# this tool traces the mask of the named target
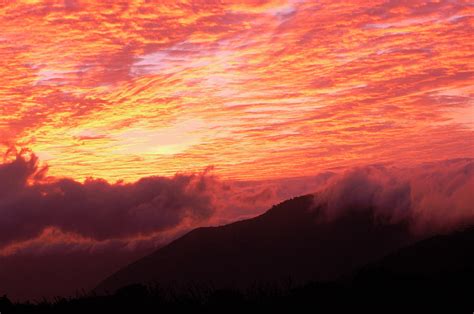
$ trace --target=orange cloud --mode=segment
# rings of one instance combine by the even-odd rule
[[[474,156],[473,66],[471,37],[474,12],[468,1],[345,1],[262,0],[258,1],[134,1],[112,3],[68,0],[64,1],[15,1],[0,7],[0,100],[0,145],[30,148],[49,163],[51,175],[72,177],[81,180],[91,176],[114,180],[134,181],[146,175],[172,175],[179,171],[196,171],[213,164],[218,174],[228,178],[274,178],[314,174],[320,170],[377,162],[411,164],[422,161]]]

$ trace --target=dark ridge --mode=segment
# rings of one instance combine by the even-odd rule
[[[472,284],[474,277],[474,226],[465,230],[446,235],[433,237],[408,246],[364,266],[355,271],[348,281],[316,282],[297,284],[290,280],[272,284],[259,284],[246,289],[223,289],[205,285],[189,285],[183,289],[172,289],[154,285],[133,284],[120,288],[112,295],[88,295],[67,299],[63,298],[35,303],[11,303],[5,296],[0,298],[0,312],[5,313],[154,313],[239,313],[256,311],[260,312],[289,313],[351,313],[471,313],[474,308],[474,298],[472,298]]]
[[[105,280],[94,291],[100,293],[113,292],[123,286],[132,284],[153,282],[162,285],[210,284],[217,288],[245,288],[257,282],[274,282],[290,278],[299,284],[312,280],[333,280],[343,274],[383,256],[392,251],[413,241],[406,224],[401,223],[389,225],[376,222],[370,209],[355,211],[331,222],[323,221],[320,216],[322,209],[314,207],[314,196],[306,195],[286,201],[272,208],[261,216],[218,227],[200,228],[192,231],[164,247],[126,267]]]

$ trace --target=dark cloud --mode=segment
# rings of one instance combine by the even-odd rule
[[[473,218],[474,190],[474,161],[470,159],[460,159],[427,164],[410,168],[400,168],[377,165],[355,168],[339,174],[329,172],[311,177],[268,181],[226,182],[220,180],[208,171],[197,174],[178,174],[173,177],[147,177],[133,183],[112,183],[99,179],[88,179],[82,183],[69,179],[47,179],[46,174],[47,168],[38,166],[38,157],[20,152],[11,160],[0,166],[0,212],[2,216],[0,223],[0,247],[37,238],[46,228],[53,227],[65,232],[99,241],[118,239],[126,241],[139,237],[149,238],[160,232],[166,232],[184,226],[191,228],[204,224],[220,224],[256,215],[276,203],[294,196],[316,192],[318,201],[326,205],[328,218],[333,219],[348,211],[372,209],[377,219],[388,221],[411,220],[415,229],[437,229],[450,228]]]
[[[110,183],[101,179],[90,179],[80,182],[67,178],[50,178],[46,177],[47,167],[40,167],[38,158],[34,154],[24,151],[10,154],[10,161],[0,165],[0,213],[2,217],[0,224],[0,248],[39,237],[44,230],[50,227],[97,241],[116,239],[131,241],[137,237],[144,237],[147,241],[157,233],[163,233],[186,225],[188,229],[204,224],[221,224],[258,214],[272,205],[295,195],[311,193],[323,182],[328,174],[307,178],[286,179],[273,181],[224,182],[212,175],[212,169],[207,169],[201,173],[193,174],[177,174],[172,177],[147,177],[133,183]]]
[[[149,177],[130,184],[111,184],[103,180],[89,179],[82,183],[69,179],[62,179],[46,183],[38,183],[38,175],[44,171],[38,167],[38,158],[33,155],[27,158],[19,154],[15,160],[0,166],[0,212],[2,216],[0,223],[0,245],[5,245],[15,241],[30,239],[40,234],[43,229],[50,226],[99,240],[127,237],[139,234],[146,234],[174,227],[185,220],[205,220],[211,216],[214,209],[212,191],[208,187],[215,178],[203,174],[177,175],[171,178],[159,177]]]

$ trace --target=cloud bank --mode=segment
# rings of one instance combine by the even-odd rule
[[[398,223],[404,221],[410,224],[413,232],[420,234],[428,234],[449,231],[458,227],[474,223],[474,159],[457,159],[434,163],[429,163],[410,168],[400,168],[375,165],[355,168],[333,177],[316,193],[316,206],[323,206],[325,218],[330,221],[353,212],[365,211],[374,216],[374,220],[380,223]]]
[[[0,245],[8,244],[14,241],[25,240],[38,236],[46,227],[53,226],[63,230],[100,240],[119,238],[165,230],[181,223],[185,220],[197,221],[209,218],[213,213],[213,197],[208,186],[214,179],[204,174],[194,175],[177,175],[171,178],[159,177],[144,178],[132,184],[112,184],[100,179],[88,179],[82,183],[69,179],[62,179],[48,183],[39,183],[38,158],[33,155],[28,159],[18,155],[14,161],[0,166],[0,210],[3,218],[0,222]]]
[[[40,238],[46,230],[59,230],[85,240],[77,242],[119,240],[127,242],[152,239],[158,234],[167,238],[166,234],[182,228],[187,229],[203,224],[221,224],[237,219],[256,215],[273,204],[297,194],[310,193],[325,177],[317,177],[310,181],[306,178],[300,179],[286,179],[273,182],[225,182],[214,176],[208,169],[200,173],[188,174],[177,174],[172,177],[145,177],[133,183],[110,183],[102,179],[87,179],[82,183],[69,178],[55,178],[47,176],[47,167],[41,167],[37,156],[27,151],[17,153],[9,153],[9,161],[0,165],[0,212],[3,218],[0,222],[0,249],[7,247],[18,247],[18,243],[32,244],[32,239]]]
[[[9,160],[0,165],[0,253],[6,255],[24,245],[30,247],[39,243],[54,244],[52,240],[37,241],[49,230],[55,230],[67,243],[96,244],[112,241],[127,243],[163,243],[184,231],[197,226],[221,224],[257,215],[274,204],[297,195],[316,193],[316,207],[322,207],[325,218],[330,221],[354,211],[370,211],[376,221],[383,223],[410,222],[414,232],[434,232],[448,230],[472,221],[474,213],[474,161],[470,159],[460,159],[424,164],[410,168],[376,165],[353,168],[338,172],[327,172],[311,177],[265,181],[224,181],[213,175],[210,169],[195,174],[177,174],[172,177],[145,177],[133,183],[110,183],[102,179],[88,179],[81,183],[69,178],[53,178],[47,176],[47,167],[41,166],[37,157],[26,150],[9,156]],[[71,235],[82,241],[71,241]]]

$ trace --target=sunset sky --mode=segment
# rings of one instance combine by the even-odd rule
[[[148,175],[173,175],[177,172],[200,171],[214,165],[214,172],[225,178],[267,179],[311,175],[323,170],[369,163],[411,163],[474,156],[473,139],[473,37],[474,8],[470,1],[349,1],[272,1],[257,0],[237,1],[65,1],[16,1],[0,6],[0,65],[0,144],[5,152],[8,148],[30,148],[49,168],[49,175],[80,180],[90,177],[131,182]]]
[[[456,224],[473,215],[474,160],[474,6],[471,0],[450,0],[427,1],[377,0],[366,1],[308,0],[47,1],[2,1],[0,7],[0,262],[0,281],[18,296],[31,297],[46,289],[38,284],[26,292],[12,275],[23,260],[26,275],[33,257],[41,267],[67,266],[70,259],[84,265],[104,254],[102,269],[78,277],[75,285],[64,288],[72,279],[62,275],[50,288],[51,294],[91,284],[140,255],[197,226],[219,224],[253,216],[285,199],[319,190],[330,199],[345,199],[348,192],[369,196],[356,198],[372,206],[402,208],[429,222]]]

